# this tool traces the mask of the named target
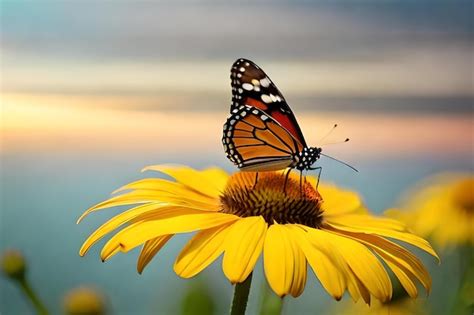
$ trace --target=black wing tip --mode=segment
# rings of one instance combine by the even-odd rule
[[[256,65],[255,62],[254,62],[247,58],[242,57],[237,59],[236,59],[234,63],[233,62],[233,66],[239,65],[240,64],[244,62],[247,62],[251,64]]]

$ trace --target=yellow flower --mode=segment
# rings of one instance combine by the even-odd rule
[[[429,178],[421,183],[409,194],[404,203],[404,208],[411,211],[388,210],[387,214],[406,222],[410,229],[418,234],[426,237],[430,237],[441,247],[452,245],[457,246],[466,244],[471,246],[474,245],[474,175],[470,174],[448,173],[444,173]]]
[[[290,295],[297,297],[303,292],[307,278],[307,264],[309,264],[322,285],[330,295],[339,300],[347,289],[354,300],[362,299],[368,304],[372,296],[381,301],[390,300],[392,293],[391,282],[381,260],[394,272],[410,296],[417,296],[416,280],[429,291],[431,286],[431,278],[419,259],[403,247],[388,239],[399,240],[418,247],[436,257],[435,253],[427,241],[407,232],[403,224],[393,219],[374,217],[368,214],[357,194],[328,185],[322,184],[318,187],[321,195],[314,189],[314,177],[300,186],[298,175],[290,176],[284,192],[285,180],[282,172],[262,172],[255,187],[255,173],[239,172],[229,177],[224,171],[215,168],[199,171],[186,167],[177,167],[157,165],[145,169],[161,172],[175,179],[148,178],[131,183],[118,190],[131,190],[109,199],[87,210],[79,220],[91,212],[111,207],[135,204],[141,204],[116,216],[97,229],[85,242],[80,250],[80,255],[85,255],[91,246],[107,234],[122,226],[127,225],[110,238],[101,251],[101,260],[107,260],[119,251],[127,252],[143,243],[137,266],[139,273],[174,234],[197,231],[176,259],[174,270],[180,277],[189,278],[195,276],[223,254],[222,270],[231,283],[241,283],[249,276],[263,251],[264,270],[267,280],[274,292],[280,296]]]
[[[21,280],[25,278],[26,267],[26,263],[25,259],[22,254],[22,253],[17,250],[13,249],[8,249],[3,252],[0,258],[1,268],[4,274],[9,277],[16,280]]]
[[[105,299],[102,293],[96,289],[90,287],[82,286],[74,289],[70,291],[64,296],[63,303],[63,307],[66,314],[73,315],[100,315],[106,313]]]
[[[382,303],[379,301],[375,301],[370,307],[366,305],[359,303],[354,303],[345,305],[341,308],[337,308],[333,314],[346,315],[358,315],[362,314],[369,315],[398,315],[415,314],[419,315],[428,314],[424,307],[423,303],[418,300],[414,300],[409,298],[403,298],[387,303]]]

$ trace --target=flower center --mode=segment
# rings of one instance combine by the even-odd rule
[[[454,188],[454,198],[460,207],[466,211],[474,214],[474,179],[466,179],[459,182]]]
[[[284,173],[268,172],[259,172],[257,184],[255,185],[256,173],[244,172],[239,172],[231,176],[223,193],[220,198],[221,202],[221,212],[237,215],[241,217],[256,216],[260,215],[265,219],[267,223],[272,224],[276,221],[281,224],[290,223],[296,223],[317,228],[321,225],[322,217],[321,203],[322,199],[317,190],[308,182],[303,181],[300,187],[299,176],[290,176],[286,181]]]

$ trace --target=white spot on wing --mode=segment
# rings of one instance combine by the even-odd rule
[[[248,83],[245,83],[242,85],[243,89],[250,91],[254,89],[254,86],[253,85]]]
[[[262,94],[261,97],[262,101],[264,101],[266,103],[271,103],[273,101],[271,97],[265,94]]]
[[[270,84],[270,80],[266,77],[260,80],[260,84],[264,87],[268,87]]]
[[[241,72],[245,72],[245,68],[244,67],[240,67],[239,70]]]

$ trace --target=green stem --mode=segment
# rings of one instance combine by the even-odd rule
[[[252,278],[252,273],[250,273],[250,274],[244,282],[236,284],[234,290],[234,295],[230,314],[233,315],[244,315],[246,309]]]
[[[34,306],[36,310],[37,314],[43,315],[47,315],[49,313],[48,312],[45,307],[40,300],[31,287],[26,279],[26,277],[22,277],[24,278],[18,280],[20,286],[25,294],[30,300]]]

